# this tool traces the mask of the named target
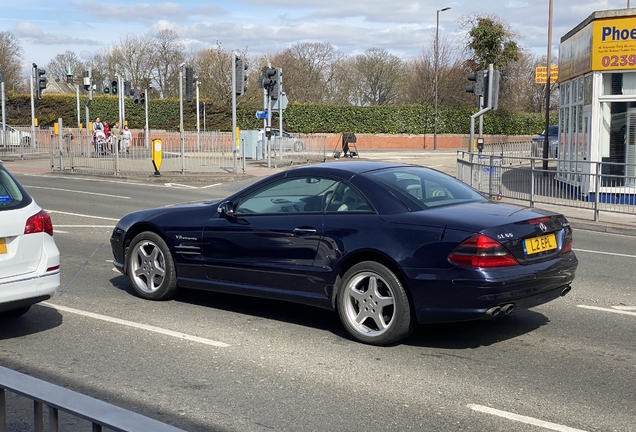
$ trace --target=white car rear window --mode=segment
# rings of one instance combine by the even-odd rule
[[[0,211],[22,207],[26,205],[31,201],[29,197],[25,195],[17,183],[9,173],[0,166]]]

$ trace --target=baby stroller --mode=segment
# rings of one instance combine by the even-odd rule
[[[93,137],[96,155],[100,155],[104,156],[108,154],[109,150],[108,141],[103,130],[98,129],[94,131]]]

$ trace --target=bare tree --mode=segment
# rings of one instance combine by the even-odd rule
[[[68,50],[62,54],[58,54],[46,65],[46,70],[50,79],[61,81],[66,81],[68,75],[71,75],[73,81],[81,82],[82,72],[86,69],[85,65],[74,52]]]
[[[372,48],[355,57],[355,73],[359,84],[355,96],[355,101],[357,105],[389,105],[397,103],[399,99],[399,84],[403,78],[405,69],[404,64],[401,59],[394,55],[390,54],[387,50],[379,48]]]
[[[12,32],[2,31],[0,34],[0,71],[4,72],[5,88],[11,90],[18,92],[24,91],[28,91],[28,81],[26,81],[27,86],[25,86],[25,80],[21,77],[21,73],[23,56],[23,49],[19,41]]]
[[[114,62],[116,66],[115,73],[119,75],[123,78],[131,82],[133,88],[145,89],[151,87],[152,81],[154,61],[153,39],[149,36],[137,36],[129,34],[122,39],[120,45],[115,47],[112,52]],[[111,79],[115,78],[114,74],[111,72]]]
[[[165,97],[178,97],[179,93],[179,81],[178,83],[180,65],[185,61],[184,46],[177,33],[174,30],[166,29],[161,31],[152,37],[153,43],[152,42],[154,63],[152,78],[160,93]]]
[[[279,53],[269,56],[272,66],[283,68],[283,82],[286,94],[290,100],[305,103],[321,103],[329,101],[332,97],[330,86],[339,62],[345,57],[327,42],[321,43],[299,42]]]
[[[200,92],[213,98],[221,106],[227,109],[231,109],[232,103],[232,68],[235,66],[232,64],[233,52],[225,51],[218,42],[215,47],[195,53],[192,59],[192,63],[200,84]]]

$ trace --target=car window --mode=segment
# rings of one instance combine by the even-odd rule
[[[456,204],[473,201],[483,201],[487,199],[478,192],[456,179],[440,172],[422,167],[398,167],[373,172],[368,174],[381,183],[395,196],[403,202],[407,207],[413,211],[439,206]]]
[[[333,194],[328,203],[327,210],[329,212],[368,212],[372,210],[371,206],[367,202],[357,190],[345,183],[340,183],[340,184]]]
[[[550,126],[548,129],[548,135],[551,136],[555,136],[559,134],[559,130],[558,126]]]
[[[234,211],[235,215],[313,212],[323,212],[338,184],[338,180],[315,176],[299,176],[301,177],[286,178],[264,186],[241,199]]]
[[[31,202],[31,198],[18,184],[15,180],[4,168],[0,166],[0,211],[24,207]]]

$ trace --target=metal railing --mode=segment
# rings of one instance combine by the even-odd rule
[[[550,204],[587,209],[594,211],[594,220],[598,221],[600,211],[630,214],[636,214],[636,164],[608,162],[595,162],[576,160],[551,159],[548,164],[548,169],[543,169],[543,159],[526,156],[513,155],[509,157],[506,152],[498,155],[493,152],[489,154],[458,151],[457,164],[457,178],[477,189],[490,195],[526,201],[532,206],[536,203]]]
[[[60,430],[59,410],[90,422],[93,432],[101,432],[103,427],[113,431],[128,432],[185,432],[175,427],[90,397],[27,375],[0,366],[0,432],[7,432],[6,391],[25,397],[33,402],[33,431],[38,432],[43,432],[45,428],[44,406],[48,407],[48,431],[55,432]]]
[[[0,158],[50,158],[52,170],[71,171],[118,175],[127,174],[153,174],[152,153],[150,148],[154,139],[162,140],[162,161],[161,172],[180,173],[241,172],[242,159],[251,159],[260,160],[264,163],[270,162],[274,165],[326,160],[327,150],[327,137],[318,135],[305,135],[298,137],[304,145],[296,147],[284,145],[281,152],[278,139],[272,139],[269,156],[262,143],[246,143],[242,140],[237,148],[233,147],[231,134],[224,132],[205,132],[185,131],[182,145],[179,131],[150,130],[148,140],[144,130],[133,130],[130,147],[124,148],[122,141],[118,145],[112,140],[105,142],[98,142],[86,136],[86,131],[75,128],[65,128],[61,137],[54,134],[54,130],[37,128],[33,137],[29,128],[24,127],[19,130],[27,139],[22,139],[20,145],[0,146]]]

